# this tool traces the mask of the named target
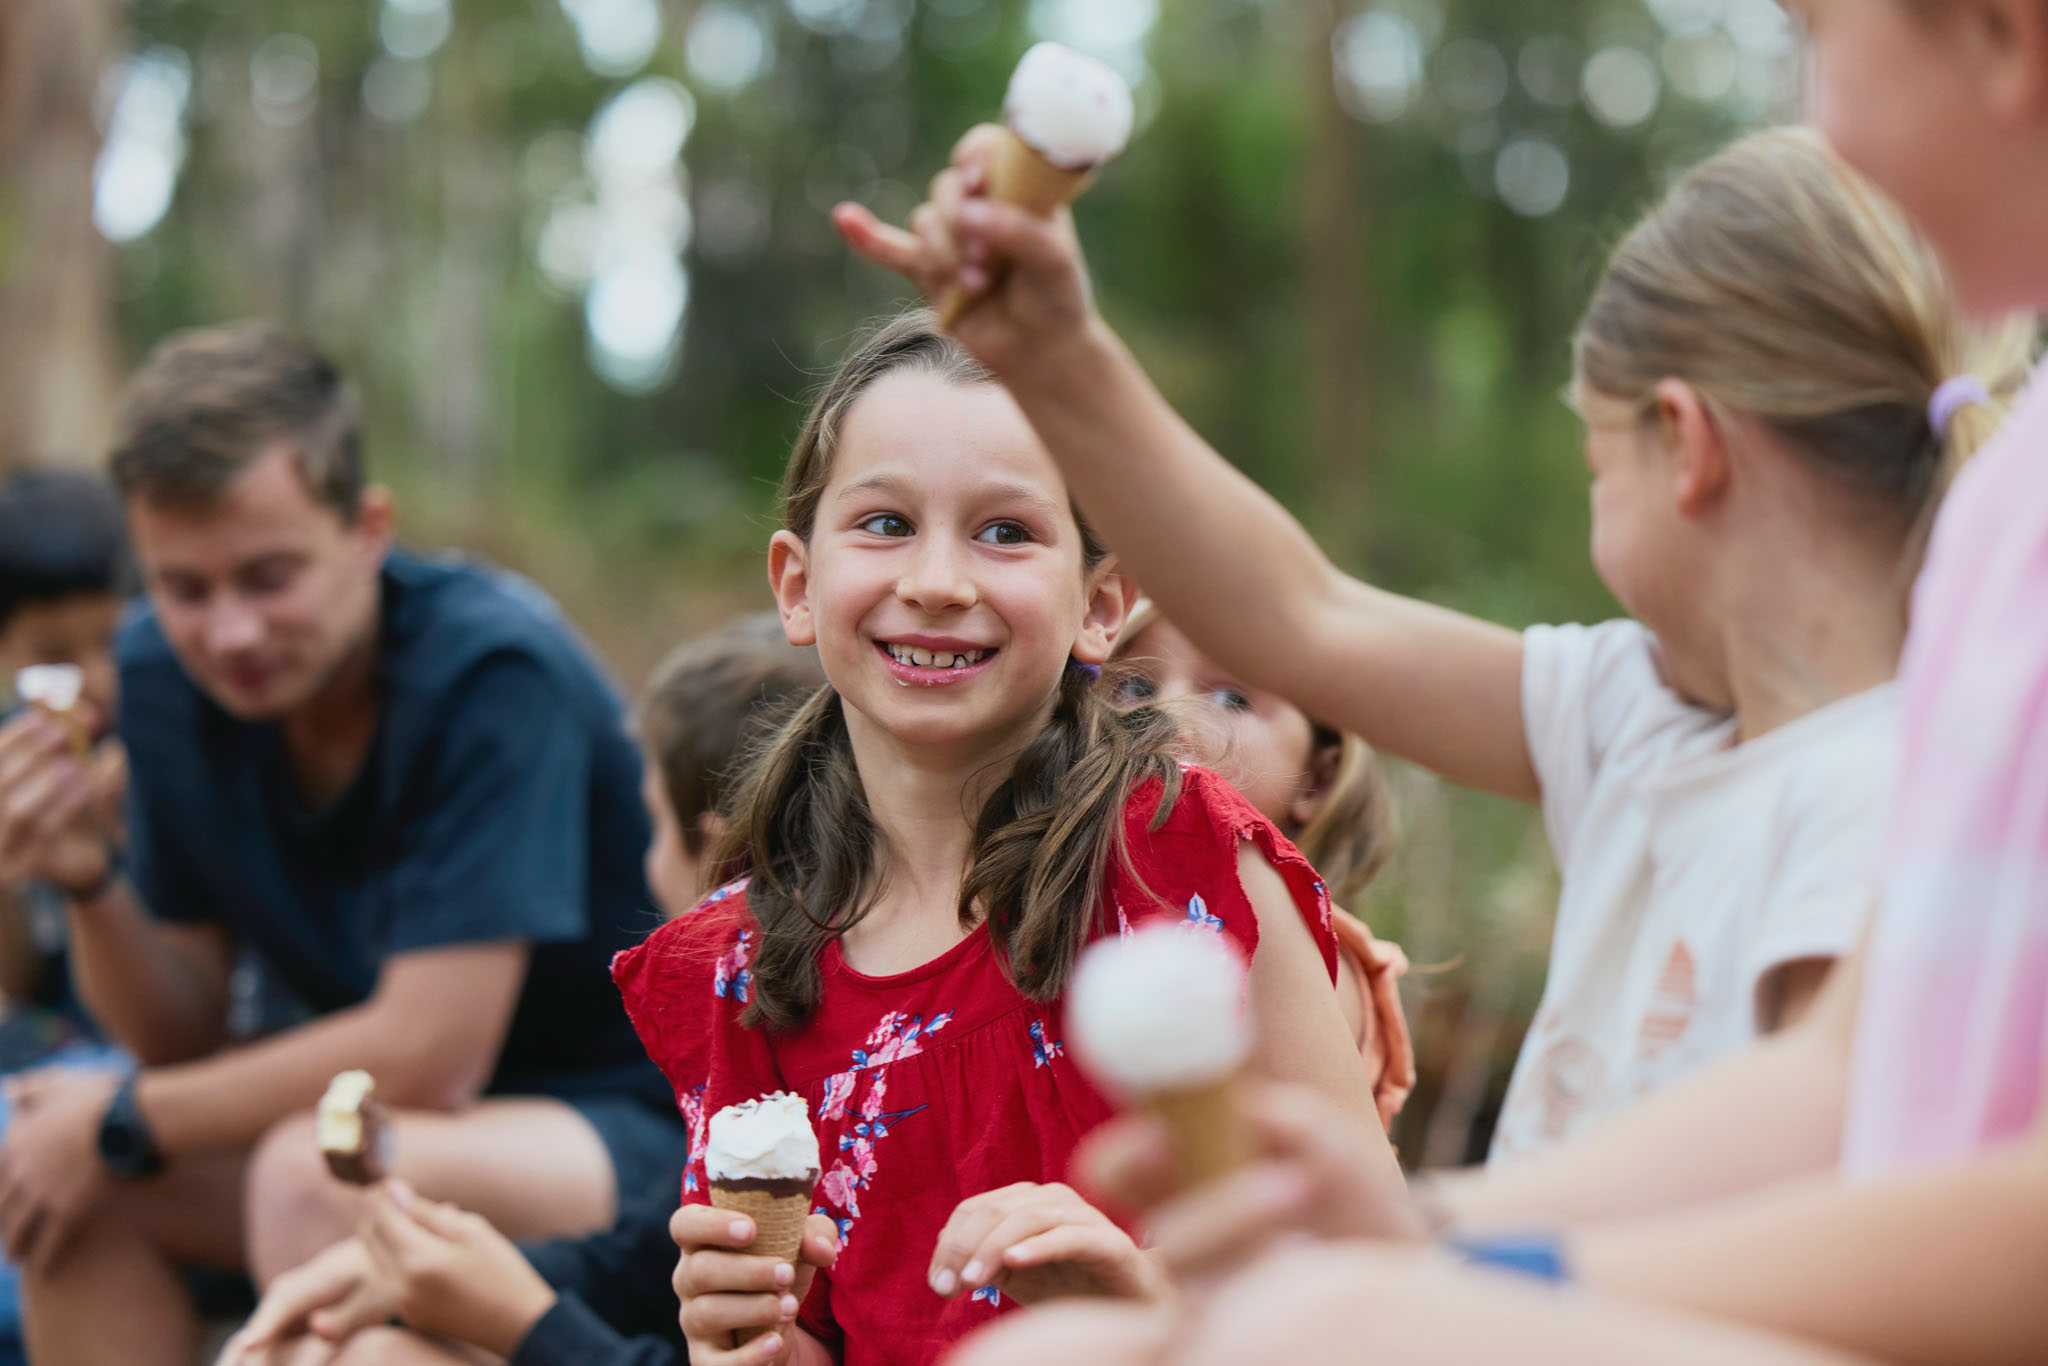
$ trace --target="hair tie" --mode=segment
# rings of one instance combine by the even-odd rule
[[[1938,442],[1947,443],[1951,424],[1959,411],[1970,405],[1991,405],[1992,397],[1984,382],[1971,374],[1948,379],[1936,389],[1928,404],[1928,422]]]
[[[1101,666],[1081,661],[1070,657],[1068,668],[1079,674],[1090,684],[1099,681],[1103,672]]]

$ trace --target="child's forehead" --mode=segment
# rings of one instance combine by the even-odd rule
[[[879,380],[848,412],[834,456],[828,496],[882,488],[902,496],[921,495],[1012,497],[1066,507],[1069,495],[1057,467],[1008,393],[995,384],[958,384],[933,375],[905,373]]]

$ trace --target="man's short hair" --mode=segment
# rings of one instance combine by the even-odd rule
[[[119,594],[127,589],[127,553],[120,505],[112,489],[99,477],[78,471],[52,470],[21,473],[0,485],[0,630],[5,628],[20,609],[83,594]]]
[[[265,324],[247,322],[177,333],[160,343],[125,387],[108,469],[122,497],[172,506],[205,506],[218,500],[248,468],[282,443],[288,443],[293,461],[311,498],[353,522],[364,486],[357,400],[337,366],[299,339]]]

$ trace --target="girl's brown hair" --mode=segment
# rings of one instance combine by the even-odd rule
[[[1892,514],[1903,544],[1922,524],[1950,474],[1993,433],[2026,379],[2033,342],[2028,327],[1979,328],[1962,316],[1933,254],[1894,206],[1807,129],[1781,129],[1747,137],[1693,169],[1617,248],[1587,310],[1575,344],[1577,373],[1590,390],[1651,412],[1656,384],[1667,376],[1686,380],[1714,407],[1765,422],[1803,456]],[[1944,435],[1933,432],[1927,410],[1934,393],[1947,380],[1971,374],[1982,380],[1992,400],[1959,411]]]
[[[1117,710],[1087,669],[1066,669],[1047,725],[1024,749],[975,817],[959,911],[963,927],[982,915],[1007,973],[1021,992],[1038,1001],[1063,993],[1090,926],[1111,859],[1122,859],[1123,809],[1132,791],[1149,778],[1163,783],[1155,822],[1165,820],[1180,790],[1172,721],[1156,709]],[[885,881],[884,848],[854,762],[841,699],[829,684],[809,700],[758,753],[733,786],[727,837],[718,858],[750,873],[747,901],[762,938],[753,963],[755,994],[743,1018],[748,1025],[785,1029],[803,1024],[819,1004],[819,953],[870,911]],[[784,526],[808,543],[848,412],[868,389],[892,373],[925,373],[962,385],[994,383],[993,377],[938,327],[929,309],[893,318],[858,340],[812,403],[786,469],[781,491]],[[1079,514],[1084,571],[1096,569],[1106,553]]]

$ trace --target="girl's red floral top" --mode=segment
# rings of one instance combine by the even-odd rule
[[[742,882],[727,886],[614,961],[613,974],[643,1043],[675,1088],[692,1144],[681,1198],[699,1204],[710,1198],[702,1162],[709,1116],[726,1106],[779,1090],[804,1095],[818,1133],[823,1169],[813,1202],[838,1224],[843,1247],[835,1267],[818,1274],[798,1321],[850,1366],[922,1366],[1008,1306],[994,1287],[948,1302],[931,1291],[925,1278],[939,1232],[963,1199],[1017,1182],[1064,1182],[1076,1143],[1116,1108],[1066,1056],[1062,1002],[1034,1003],[1007,981],[983,927],[923,966],[882,978],[848,967],[836,941],[822,952],[822,1000],[808,1024],[785,1035],[741,1026],[757,936]],[[1176,805],[1160,829],[1150,830],[1163,786],[1155,778],[1140,786],[1125,807],[1129,868],[1111,867],[1091,939],[1162,917],[1233,938],[1248,960],[1258,941],[1257,919],[1239,883],[1239,843],[1253,841],[1281,872],[1335,979],[1336,944],[1325,887],[1295,847],[1220,777],[1189,765]]]

